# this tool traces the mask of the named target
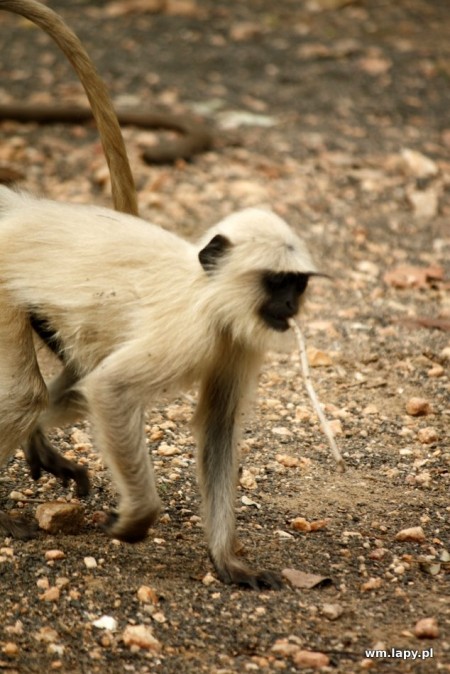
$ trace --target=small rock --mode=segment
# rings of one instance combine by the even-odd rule
[[[71,434],[70,439],[75,449],[80,450],[85,450],[92,449],[92,443],[88,434],[80,429],[75,428]]]
[[[152,619],[156,622],[161,624],[166,622],[168,620],[167,619],[164,613],[160,611],[158,611],[152,614]]]
[[[18,620],[17,620],[13,626],[6,626],[5,629],[5,633],[7,634],[11,634],[19,636],[24,634],[24,625],[22,621]]]
[[[431,378],[437,378],[443,376],[445,372],[444,368],[439,364],[434,364],[432,368],[427,372],[427,376]]]
[[[373,560],[378,561],[384,558],[388,551],[386,548],[376,548],[369,553],[368,557]]]
[[[423,543],[426,539],[426,537],[422,527],[418,526],[404,529],[398,532],[395,537],[395,540],[404,542],[405,541],[409,541]]]
[[[325,653],[303,650],[298,650],[292,657],[294,663],[298,668],[302,668],[319,669],[328,666],[330,661],[328,656]]]
[[[88,557],[84,557],[84,563],[87,569],[93,569],[97,567],[97,561],[94,557],[90,556],[86,556]]]
[[[79,532],[83,522],[84,510],[80,504],[70,503],[64,503],[56,501],[38,505],[36,512],[36,518],[40,528],[52,534],[60,533],[69,534],[75,534]]]
[[[288,532],[283,530],[277,529],[279,530],[275,530],[275,534],[277,534],[281,540],[294,540],[294,536]]]
[[[343,614],[344,610],[342,606],[338,604],[325,603],[321,608],[320,613],[328,619],[333,621],[336,620]]]
[[[52,586],[47,590],[39,597],[42,601],[53,602],[59,601],[60,597],[60,590],[57,586]]]
[[[402,575],[404,574],[406,569],[405,565],[401,564],[397,564],[399,565],[395,565],[392,569],[394,574],[397,575]]]
[[[361,412],[365,415],[375,415],[379,413],[379,409],[378,408],[375,404],[371,403],[370,402]]]
[[[158,602],[158,596],[154,588],[148,586],[142,585],[144,586],[140,586],[137,592],[137,597],[140,602],[145,604],[150,603],[156,605]]]
[[[428,471],[421,471],[421,472],[417,474],[414,478],[414,482],[413,483],[417,484],[420,486],[425,487],[429,487],[431,482],[432,477],[430,472]]]
[[[438,193],[434,190],[430,189],[425,191],[416,190],[412,191],[408,194],[408,199],[413,209],[414,215],[419,218],[432,218],[436,216],[439,206]]]
[[[161,443],[161,444],[157,450],[157,453],[162,456],[168,457],[180,454],[180,450],[176,447],[165,443]]]
[[[425,399],[417,397],[412,397],[406,404],[405,408],[407,413],[411,416],[424,416],[428,415],[432,413],[432,409],[430,403]]]
[[[63,551],[59,550],[49,550],[45,552],[45,558],[47,561],[51,561],[58,560],[65,558],[65,554]]]
[[[297,406],[295,412],[295,418],[296,420],[301,422],[306,421],[308,421],[312,419],[312,411],[309,409],[303,406]]]
[[[7,642],[2,648],[2,653],[6,656],[11,658],[16,657],[19,653],[19,649],[16,643],[11,642]]]
[[[383,57],[374,55],[374,56],[363,57],[358,60],[358,65],[361,70],[366,73],[374,77],[382,75],[388,72],[392,66],[392,61]]]
[[[419,620],[414,627],[413,632],[416,637],[421,639],[426,638],[434,639],[439,637],[439,627],[436,618],[424,618]]]
[[[289,468],[296,467],[300,466],[300,462],[301,463],[299,458],[284,454],[277,454],[275,458],[277,462],[284,466]]]
[[[363,583],[361,587],[361,591],[365,592],[369,592],[378,589],[382,586],[383,582],[384,581],[380,578],[376,578],[372,577],[367,582]]]
[[[202,583],[206,586],[208,586],[218,582],[211,572],[208,572],[202,579]]]
[[[436,430],[432,427],[427,427],[419,430],[418,435],[419,442],[423,444],[430,444],[438,440],[438,434]]]
[[[41,628],[40,627],[39,631],[33,634],[34,637],[37,641],[47,643],[54,643],[59,640],[59,635],[57,631],[53,628],[49,626],[45,626]]]
[[[162,647],[160,642],[154,637],[152,629],[148,626],[143,624],[138,625],[128,625],[125,629],[122,635],[122,639],[125,645],[131,647],[136,646],[139,648],[156,652],[160,651]]]
[[[114,617],[106,615],[102,615],[99,619],[95,620],[92,624],[99,629],[101,629],[113,632],[117,630],[118,625],[117,621]]]
[[[26,499],[26,497],[22,492],[18,491],[13,491],[9,494],[8,498],[12,500],[18,502],[27,500]]]
[[[241,22],[235,24],[231,26],[230,32],[230,36],[233,41],[237,42],[241,42],[249,40],[255,38],[261,34],[261,22]]]
[[[295,654],[300,650],[300,646],[296,644],[292,643],[287,639],[281,638],[282,639],[277,639],[271,649],[272,653],[278,656],[285,657],[289,657]]]
[[[284,437],[291,437],[293,434],[291,430],[285,427],[273,427],[272,429],[272,433],[279,436]]]
[[[333,419],[328,422],[329,426],[333,435],[341,435],[343,434],[343,430],[342,423],[340,419]]]
[[[410,174],[417,178],[429,178],[437,175],[439,171],[437,164],[432,160],[423,154],[417,151],[405,148],[400,152],[405,166]]]
[[[257,483],[254,475],[248,469],[244,469],[239,479],[239,482],[242,487],[246,489],[253,490],[257,488]]]

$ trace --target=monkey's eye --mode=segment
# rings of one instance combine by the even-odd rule
[[[288,290],[294,290],[299,296],[305,292],[308,282],[309,274],[286,272],[281,272],[279,273],[267,273],[264,277],[264,285],[267,291],[271,294],[278,294],[281,292]]]
[[[271,274],[266,274],[264,277],[264,283],[266,290],[270,293],[277,293],[283,290],[292,284],[292,279],[289,279],[289,275],[285,273],[273,273]]]

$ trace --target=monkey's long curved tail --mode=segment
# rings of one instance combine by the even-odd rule
[[[39,26],[55,41],[71,63],[86,92],[98,130],[110,173],[113,204],[116,210],[133,215],[138,215],[137,197],[135,185],[119,123],[108,91],[90,58],[79,39],[57,13],[35,0],[0,0],[0,8],[22,16]]]

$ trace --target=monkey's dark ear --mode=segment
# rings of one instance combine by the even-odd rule
[[[203,269],[208,272],[213,270],[222,256],[232,247],[231,241],[221,234],[218,234],[212,238],[208,244],[199,252],[198,257]]]

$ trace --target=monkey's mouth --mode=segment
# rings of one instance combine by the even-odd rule
[[[262,312],[262,317],[266,324],[271,328],[278,332],[284,332],[289,329],[289,325],[288,320],[291,316],[282,315],[280,314],[276,315],[272,313],[266,312]]]

